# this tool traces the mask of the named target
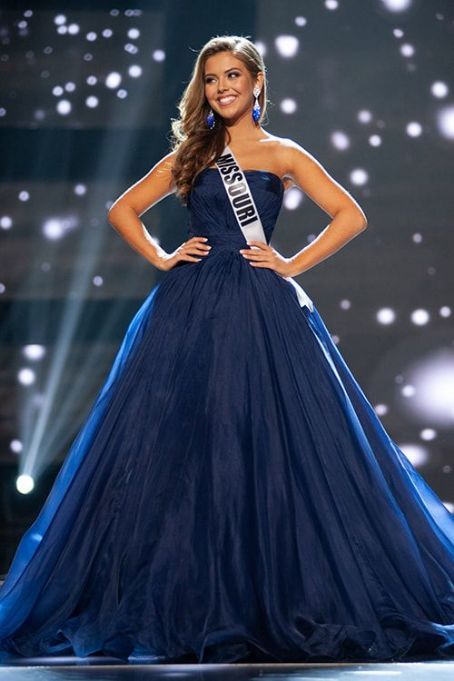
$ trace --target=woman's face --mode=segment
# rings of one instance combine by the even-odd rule
[[[221,116],[228,119],[236,119],[252,108],[253,102],[253,90],[256,83],[261,88],[260,73],[255,81],[242,61],[237,58],[229,51],[214,54],[206,60],[204,71],[205,94],[208,102],[212,109]]]

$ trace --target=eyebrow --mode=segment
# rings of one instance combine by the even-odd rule
[[[241,68],[239,67],[230,67],[230,68],[224,71],[224,73],[226,73],[232,70],[240,70],[241,72]],[[205,77],[213,75],[217,75],[216,74],[210,73],[205,73],[204,76]]]

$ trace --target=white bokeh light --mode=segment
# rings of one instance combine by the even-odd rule
[[[406,133],[411,137],[419,137],[422,133],[422,128],[421,124],[415,121],[411,121],[413,122],[409,122],[406,126]]]
[[[398,445],[401,450],[413,466],[417,468],[427,463],[429,459],[429,456],[427,448],[419,444],[415,443],[406,443]]]
[[[23,347],[23,353],[26,358],[35,361],[42,359],[46,355],[46,350],[45,346],[38,344],[28,344]]]
[[[95,108],[99,105],[99,101],[98,97],[91,95],[86,98],[85,103],[88,108]]]
[[[297,54],[299,46],[299,40],[295,36],[289,35],[279,35],[275,40],[275,45],[277,50],[280,55],[285,58],[289,58],[293,57]]]
[[[376,317],[378,322],[383,325],[388,325],[394,322],[396,317],[395,311],[393,309],[385,307],[377,311]]]
[[[392,12],[402,12],[408,10],[412,4],[412,0],[380,0],[385,7],[385,8]]]
[[[290,114],[294,114],[297,109],[297,105],[295,100],[291,98],[286,98],[282,100],[280,104],[280,108],[283,113]]]
[[[22,494],[27,494],[31,492],[34,488],[34,481],[31,476],[26,474],[22,474],[17,477],[16,482],[16,489]]]
[[[452,426],[454,422],[454,351],[450,349],[443,349],[430,355],[413,366],[407,373],[407,380],[415,389],[415,393],[411,401],[403,400],[402,405],[411,409],[412,413],[423,418],[425,422],[430,421],[433,425]]]
[[[435,81],[431,86],[431,92],[434,97],[438,98],[442,98],[446,97],[449,92],[449,90],[448,86],[445,82],[441,81]]]
[[[121,84],[122,78],[121,74],[117,72],[112,72],[107,75],[107,76],[105,80],[105,83],[108,88],[112,89],[116,89]]]
[[[350,175],[350,179],[351,183],[357,186],[361,186],[365,185],[368,181],[368,175],[367,171],[361,168],[358,168],[351,171]]]
[[[430,316],[427,310],[423,309],[416,309],[411,313],[410,317],[413,324],[420,326],[427,324],[430,320]]]
[[[424,428],[420,433],[420,437],[425,441],[431,441],[435,439],[437,434],[435,430],[431,428]]]
[[[360,110],[358,113],[357,117],[359,122],[365,124],[370,123],[372,119],[372,113],[368,110]]]
[[[452,140],[454,139],[454,106],[450,105],[441,109],[436,116],[436,120],[438,129],[441,135],[447,139]]]
[[[7,230],[11,228],[13,224],[12,218],[9,216],[4,215],[0,217],[0,227],[5,230]]]
[[[350,146],[350,138],[345,132],[341,131],[333,131],[330,137],[332,145],[339,150],[347,150]]]
[[[30,385],[34,383],[36,377],[35,373],[32,369],[28,368],[23,368],[19,370],[17,377],[18,377],[18,382],[25,386]]]
[[[286,209],[291,210],[296,210],[301,204],[303,200],[303,194],[299,188],[295,187],[291,187],[285,192],[284,197],[283,204]]]
[[[400,51],[403,57],[409,58],[413,56],[414,56],[415,51],[414,47],[410,44],[409,43],[401,44]]]
[[[67,115],[71,112],[72,108],[72,107],[71,103],[67,100],[61,100],[57,103],[56,108],[57,112],[61,115]]]
[[[142,74],[142,67],[139,65],[134,64],[136,65],[131,65],[128,70],[128,72],[129,76],[133,78],[137,78],[141,76]]]
[[[13,439],[10,443],[10,450],[16,454],[20,454],[23,450],[23,445],[21,441],[17,439]]]

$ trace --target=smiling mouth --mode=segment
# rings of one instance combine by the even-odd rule
[[[233,95],[234,96],[228,96],[220,98],[218,98],[217,102],[222,106],[228,106],[235,101],[237,97]]]

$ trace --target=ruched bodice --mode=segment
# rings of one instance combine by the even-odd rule
[[[205,236],[209,238],[209,242],[212,247],[237,248],[245,245],[245,239],[240,229],[232,209],[217,168],[206,168],[198,174],[188,198],[188,208],[189,212],[188,233],[189,237],[198,236]],[[284,189],[283,182],[276,174],[265,170],[248,170],[243,171],[246,176],[263,225],[266,239],[269,244],[282,204]]]

